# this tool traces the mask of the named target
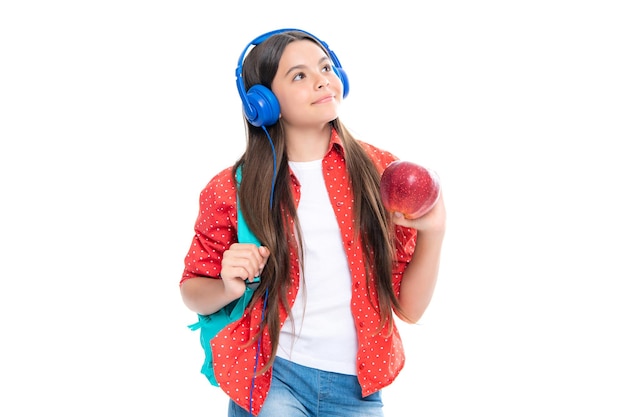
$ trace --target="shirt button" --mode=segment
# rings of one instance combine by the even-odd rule
[[[344,204],[345,203],[341,201],[337,201],[339,202],[336,202],[336,206],[339,207],[343,206]]]
[[[362,322],[359,322],[359,327],[363,328],[364,326],[364,322],[360,321]]]
[[[359,365],[359,369],[362,370],[365,368],[365,364],[364,363],[360,363]]]

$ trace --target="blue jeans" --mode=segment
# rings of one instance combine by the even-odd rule
[[[380,391],[363,398],[361,394],[361,389],[356,376],[323,371],[299,365],[278,357],[274,361],[271,387],[265,402],[258,417],[383,417],[381,393]],[[250,414],[231,400],[229,406],[228,417],[249,417]]]

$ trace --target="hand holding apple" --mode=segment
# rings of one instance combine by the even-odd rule
[[[398,160],[393,162],[386,168],[381,177],[380,187],[382,202],[386,209],[391,212],[399,212],[403,213],[405,218],[410,219],[415,219],[422,216],[432,209],[439,199],[440,193],[440,184],[438,175],[433,171],[412,162]]]

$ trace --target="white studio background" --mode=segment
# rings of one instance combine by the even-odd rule
[[[182,305],[178,291],[184,256],[191,241],[199,191],[218,170],[231,164],[244,149],[243,124],[234,78],[235,63],[246,43],[263,32],[284,27],[304,28],[326,41],[339,57],[351,80],[351,93],[343,105],[342,119],[363,139],[437,171],[442,179],[449,219],[439,284],[432,305],[418,326],[400,325],[407,351],[407,367],[384,395],[387,416],[552,416],[557,415],[626,416],[624,340],[625,221],[623,144],[626,137],[626,16],[617,1],[441,1],[409,3],[399,1],[302,3],[269,0],[261,2],[141,1],[5,1],[0,6],[0,279],[0,379],[2,386],[0,414],[8,416],[62,415],[66,416],[145,415],[225,416],[226,397],[200,374],[202,354],[197,335],[186,328],[196,317]]]

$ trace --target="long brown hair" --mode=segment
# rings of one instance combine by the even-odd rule
[[[270,366],[276,354],[280,329],[279,313],[281,308],[291,315],[287,294],[291,281],[291,270],[290,253],[302,247],[291,224],[299,231],[297,212],[291,190],[285,134],[280,119],[276,124],[266,127],[267,133],[260,127],[256,127],[246,121],[247,147],[244,153],[236,163],[235,168],[242,166],[242,176],[239,192],[241,208],[250,229],[271,253],[261,277],[261,282],[252,299],[250,305],[254,304],[267,293],[266,309],[262,327],[267,327],[272,344],[271,360],[261,372]],[[339,120],[335,119],[330,125],[337,130],[344,147],[346,162],[354,200],[355,239],[359,239],[364,252],[368,292],[377,295],[381,318],[381,329],[387,325],[390,332],[393,327],[392,310],[402,312],[392,285],[392,270],[395,252],[392,240],[391,223],[381,201],[379,190],[380,173],[361,145]],[[243,77],[246,90],[253,85],[260,84],[270,89],[278,67],[279,61],[286,46],[295,40],[309,40],[316,43],[328,54],[324,46],[306,33],[291,31],[274,35],[252,49],[247,55],[243,65]]]

